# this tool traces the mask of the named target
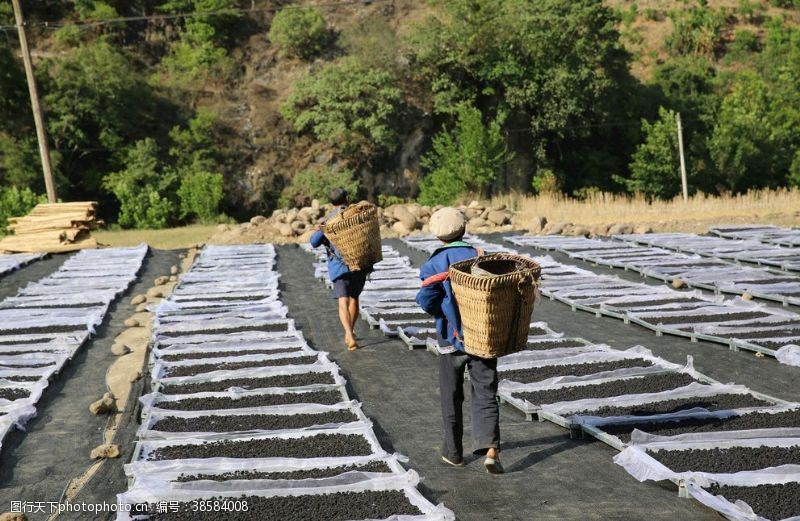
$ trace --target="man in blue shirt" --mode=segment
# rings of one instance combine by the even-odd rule
[[[499,423],[497,360],[480,358],[466,353],[464,349],[461,318],[448,276],[449,267],[452,263],[475,257],[481,253],[463,240],[467,219],[461,211],[450,207],[440,209],[432,215],[429,223],[430,231],[443,242],[443,246],[434,251],[428,261],[422,266],[420,274],[422,285],[416,300],[423,310],[435,317],[440,350],[439,363],[440,396],[441,400],[444,437],[442,451],[442,459],[445,463],[459,467],[464,465],[462,440],[463,430],[464,373],[466,367],[470,374],[471,394],[472,430],[475,454],[486,455],[484,465],[488,472],[498,474],[504,471],[499,459],[500,446]]]
[[[349,351],[354,351],[359,347],[355,337],[354,331],[359,309],[359,297],[365,285],[367,273],[362,271],[351,271],[348,267],[339,251],[333,246],[321,230],[317,230],[309,240],[313,247],[325,246],[327,253],[328,274],[333,286],[334,297],[338,299],[340,321],[343,327],[345,336],[344,341]],[[340,187],[331,191],[329,198],[335,209],[325,218],[326,222],[348,206],[348,192]]]

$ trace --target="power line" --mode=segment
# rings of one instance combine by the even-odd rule
[[[296,9],[319,8],[328,10],[343,7],[349,7],[361,5],[369,5],[375,3],[394,2],[394,0],[346,0],[341,2],[331,3],[322,3],[307,5],[289,5],[281,7],[247,8],[234,8],[215,11],[208,11],[185,13],[144,15],[124,17],[93,21],[75,22],[53,22],[47,21],[26,23],[26,27],[36,27],[56,30],[64,27],[89,28],[131,22],[170,20],[214,16],[222,16],[236,14],[251,14],[273,12],[285,9]],[[0,27],[0,31],[17,31],[16,25],[5,25]]]

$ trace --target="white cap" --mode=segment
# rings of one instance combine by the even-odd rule
[[[445,207],[434,212],[430,219],[429,224],[430,231],[438,238],[443,241],[451,241],[461,237],[465,231],[467,220],[463,212],[453,207]]]

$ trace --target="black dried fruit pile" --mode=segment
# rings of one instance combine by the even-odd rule
[[[500,372],[500,378],[520,382],[536,382],[559,376],[580,376],[619,369],[634,367],[648,367],[653,365],[652,363],[643,359],[626,359],[616,361],[598,362],[579,364],[557,365],[550,365],[538,367],[534,367]]]
[[[261,300],[267,297],[265,293],[264,295],[233,296],[225,297],[220,296],[212,297],[204,297],[202,296],[194,298],[180,298],[180,296],[176,296],[174,300],[185,303],[188,302],[206,302],[229,301],[254,301]]]
[[[48,353],[51,351],[4,351],[0,349],[0,355],[4,356],[27,355],[34,355],[38,353]],[[46,343],[45,341],[41,343]]]
[[[792,277],[782,277],[777,278],[764,279],[748,280],[739,280],[734,282],[737,284],[741,284],[762,285],[784,283],[788,282],[789,283],[797,282],[797,279]]]
[[[667,373],[638,378],[634,378],[589,385],[576,386],[515,394],[515,397],[525,399],[534,404],[547,404],[565,401],[573,401],[581,399],[598,398],[635,394],[660,392],[685,386],[695,381],[690,375],[679,373]]]
[[[742,331],[734,333],[727,333],[715,334],[715,336],[719,336],[723,338],[744,338],[748,339],[771,338],[780,338],[796,336],[800,336],[800,328],[794,329],[769,330],[759,331]]]
[[[242,496],[238,498],[210,498],[211,504],[215,501],[230,501],[234,499],[247,502],[247,511],[209,512],[194,512],[191,503],[181,503],[179,513],[154,513],[148,518],[155,521],[248,521],[344,521],[358,519],[384,519],[396,514],[407,515],[422,515],[421,511],[409,501],[405,494],[399,491],[366,491],[362,492],[339,492],[330,494],[270,497]]]
[[[78,325],[54,325],[52,326],[32,327],[7,330],[9,329],[0,330],[0,335],[4,336],[8,335],[39,334],[37,335],[52,333],[80,333],[86,331],[86,327]]]
[[[800,446],[786,447],[776,447],[763,446],[759,447],[739,447],[704,449],[648,451],[648,454],[674,472],[684,472],[689,471],[715,473],[730,473],[768,468],[786,464],[800,464]]]
[[[605,432],[617,436],[624,442],[629,442],[633,428],[650,433],[667,436],[689,433],[730,431],[741,430],[780,428],[800,428],[800,409],[776,413],[754,412],[742,415],[722,419],[716,418],[707,418],[685,419],[681,421],[657,422],[644,422],[636,424],[622,425],[610,425],[602,427]]]
[[[578,412],[573,414],[589,415],[603,417],[616,416],[642,416],[672,413],[697,407],[701,407],[710,411],[772,405],[772,404],[748,394],[723,394],[707,397],[694,397],[669,400],[631,406],[614,407],[608,406],[597,409]]]
[[[372,454],[372,449],[364,436],[352,434],[322,434],[320,435],[289,439],[275,438],[244,440],[228,440],[209,442],[198,445],[185,445],[177,444],[158,448],[150,454],[148,460],[161,460],[222,457],[233,458],[268,458],[272,457],[299,458],[363,456]]]
[[[191,411],[210,410],[216,410],[279,405],[303,403],[308,403],[330,405],[338,403],[343,400],[341,393],[334,391],[315,391],[306,393],[292,393],[248,395],[237,398],[221,397],[189,398],[177,401],[160,401],[154,406],[162,409]]]
[[[396,321],[400,320],[409,321],[415,321],[432,320],[432,316],[426,313],[410,313],[388,313],[384,314],[376,313],[370,313],[370,315],[375,321],[382,319],[388,321]]]
[[[21,399],[30,396],[30,392],[28,390],[19,388],[0,388],[0,399],[13,400]]]
[[[531,327],[529,330],[528,335],[533,336],[539,336],[547,334],[547,332],[545,329],[538,327]]]
[[[248,361],[190,365],[176,366],[165,368],[164,377],[175,377],[196,375],[202,373],[221,370],[233,370],[257,367],[272,367],[290,365],[305,365],[315,363],[318,359],[318,355],[309,356],[294,357]]]
[[[30,364],[24,364],[4,363],[0,363],[0,367],[7,368],[24,368],[29,369],[47,367],[53,365],[55,365],[56,361],[50,361],[50,362]]]
[[[575,339],[561,339],[557,340],[535,341],[528,342],[525,350],[544,350],[560,348],[568,348],[585,346],[585,344]]]
[[[707,302],[694,298],[688,298],[686,299],[660,299],[647,301],[643,301],[619,303],[610,304],[610,306],[621,309],[636,308],[644,308],[665,305],[683,303],[698,303]]]
[[[203,329],[176,331],[171,331],[159,332],[159,336],[164,337],[174,337],[199,334],[208,335],[214,335],[238,333],[251,331],[264,332],[273,332],[288,331],[288,323],[270,323],[272,324],[250,325],[211,329]]]
[[[3,376],[2,379],[18,382],[34,382],[39,380],[42,376],[23,376],[16,375],[12,376]]]
[[[355,422],[358,418],[354,413],[346,410],[312,414],[276,415],[261,414],[245,415],[213,415],[188,418],[180,417],[167,417],[156,422],[150,429],[157,431],[172,432],[231,432],[235,431],[299,429],[319,425]]]
[[[790,344],[800,344],[800,335],[796,338],[779,341],[752,341],[750,342],[766,348],[771,349],[779,349],[784,346]]]
[[[275,387],[295,387],[318,384],[334,384],[335,382],[332,374],[327,372],[311,372],[289,375],[277,375],[268,377],[252,378],[234,378],[220,381],[165,385],[159,390],[164,394],[188,394],[200,392],[217,392],[224,391],[232,387],[240,387],[244,389],[257,389]]]
[[[723,496],[732,503],[738,500],[745,502],[753,509],[756,514],[766,519],[777,521],[800,516],[800,483],[793,482],[782,484],[767,484],[749,487],[712,485],[708,490],[711,494]]]
[[[57,337],[28,338],[30,339],[19,339],[16,337],[16,333],[9,335],[5,335],[0,331],[0,345],[17,344],[32,344],[47,343],[55,339]]]
[[[199,359],[210,358],[216,358],[251,355],[260,354],[265,354],[269,355],[274,354],[297,352],[302,349],[298,347],[287,347],[289,348],[269,349],[239,350],[237,351],[209,351],[174,354],[164,354],[159,359],[163,361],[175,361]]]
[[[182,474],[174,481],[183,482],[202,480],[222,481],[235,480],[286,480],[317,479],[335,476],[351,471],[383,473],[388,473],[392,471],[384,461],[375,461],[361,465],[353,465],[280,472],[236,471],[217,474],[198,474],[192,475]]]
[[[648,323],[668,325],[673,324],[689,324],[714,322],[719,323],[734,321],[741,321],[774,316],[773,314],[757,311],[752,311],[748,312],[723,313],[717,314],[672,316],[662,317],[648,317],[644,318]]]

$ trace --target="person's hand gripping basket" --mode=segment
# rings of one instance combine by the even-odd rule
[[[331,243],[341,254],[345,263],[351,271],[371,271],[374,265],[382,260],[380,229],[376,207],[365,201],[349,206],[322,225],[322,231]]]
[[[450,266],[449,277],[461,317],[464,347],[467,353],[484,358],[495,358],[523,350],[526,346],[541,270],[539,264],[528,258],[517,255],[496,253],[455,263]]]

